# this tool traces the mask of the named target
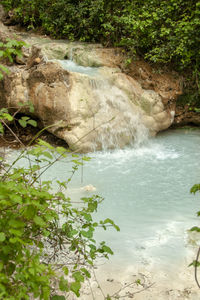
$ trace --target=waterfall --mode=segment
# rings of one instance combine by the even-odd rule
[[[84,88],[87,92],[87,97],[85,105],[90,114],[90,123],[92,124],[89,128],[97,133],[92,135],[94,136],[92,142],[94,151],[101,149],[105,150],[109,149],[122,148],[128,145],[137,146],[145,142],[148,138],[148,130],[142,122],[142,112],[138,105],[137,105],[132,101],[130,96],[127,92],[116,85],[114,78],[115,74],[110,77],[105,72],[101,72],[101,68],[85,67],[77,65],[73,60],[63,60],[59,62],[63,68],[71,72],[79,74],[79,85],[81,81]]]
[[[132,104],[125,92],[113,85],[107,80],[101,78],[97,79],[90,79],[90,84],[93,91],[94,98],[99,104],[100,108],[99,110],[101,114],[105,116],[104,120],[104,124],[98,129],[98,135],[96,139],[96,144],[97,148],[99,143],[102,145],[103,150],[118,148],[122,148],[127,145],[139,145],[144,142],[145,142],[148,137],[148,129],[144,125],[141,120],[141,116],[139,112],[133,112]]]

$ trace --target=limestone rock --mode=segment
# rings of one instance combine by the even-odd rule
[[[71,148],[84,152],[108,148],[123,147],[134,142],[139,142],[143,136],[147,135],[147,127],[152,135],[168,127],[171,123],[171,115],[165,111],[160,97],[154,91],[144,91],[138,83],[128,76],[121,73],[115,73],[108,78],[103,77],[91,78],[85,74],[75,73],[71,73],[65,70],[57,62],[45,62],[35,65],[33,65],[25,70],[12,69],[12,72],[5,78],[4,85],[4,96],[9,107],[17,107],[19,102],[26,103],[31,100],[35,108],[35,115],[41,120],[44,127],[53,125],[47,129],[58,137],[65,140]]]
[[[166,129],[172,124],[174,116],[174,107],[164,104],[163,91],[154,85],[148,83],[149,78],[145,72],[140,74],[143,81],[134,78],[122,72],[122,57],[118,51],[113,49],[104,49],[99,45],[74,44],[62,41],[53,41],[48,38],[20,33],[19,37],[32,45],[30,52],[26,53],[27,63],[25,68],[14,66],[10,67],[10,72],[1,84],[0,96],[1,106],[17,107],[19,102],[26,104],[31,100],[35,109],[34,113],[44,127],[48,127],[48,131],[67,142],[70,147],[80,152],[86,152],[117,147],[121,148],[134,143],[141,143],[150,135],[154,135],[158,132]],[[82,67],[75,65],[76,69],[72,71],[66,70],[58,59],[63,59],[69,56]],[[25,106],[22,110],[28,114],[30,110]],[[144,80],[148,86],[144,89]],[[175,93],[174,86],[171,90]]]

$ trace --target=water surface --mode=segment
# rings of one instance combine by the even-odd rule
[[[190,194],[190,189],[193,184],[200,182],[200,170],[199,166],[200,156],[200,130],[182,130],[167,131],[150,140],[143,146],[108,152],[98,152],[90,154],[93,160],[84,165],[83,169],[75,175],[69,187],[69,195],[76,200],[82,196],[90,195],[94,192],[83,191],[80,187],[91,184],[97,188],[96,192],[105,198],[95,218],[100,219],[108,217],[114,220],[121,228],[120,234],[112,230],[106,232],[100,230],[97,234],[97,240],[106,240],[115,252],[112,263],[125,266],[137,264],[150,265],[155,264],[165,267],[170,267],[175,264],[182,263],[186,260],[189,249],[187,242],[187,230],[191,227],[198,224],[196,213],[199,208],[199,202],[198,197]],[[68,164],[59,163],[54,170],[54,177],[61,179],[69,176]],[[83,176],[83,182],[80,181]]]

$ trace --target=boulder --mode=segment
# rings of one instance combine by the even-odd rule
[[[20,33],[19,37],[33,46],[25,67],[12,66],[9,73],[1,84],[1,90],[0,94],[1,106],[18,107],[20,103],[28,104],[31,100],[35,109],[34,115],[40,120],[43,127],[56,136],[66,141],[70,148],[79,152],[87,152],[105,149],[121,148],[134,143],[139,144],[145,141],[149,135],[154,135],[158,132],[166,129],[172,124],[174,117],[174,106],[164,106],[162,92],[151,86],[144,86],[140,81],[124,73],[122,64],[123,58],[116,49],[104,49],[99,45],[74,44],[62,41],[53,41],[46,37],[30,36],[25,33]],[[73,62],[68,60],[66,67],[62,60],[67,57],[72,58]],[[29,114],[28,106],[23,106],[24,113]],[[73,63],[73,71],[69,68]]]

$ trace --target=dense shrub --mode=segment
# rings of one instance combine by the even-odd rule
[[[200,0],[191,1],[183,0],[152,0],[140,1],[136,0],[130,1],[114,0],[110,1],[100,0],[45,0],[41,1],[37,0],[2,0],[3,3],[7,9],[14,9],[15,15],[19,22],[29,27],[42,26],[45,32],[57,38],[66,38],[71,40],[92,41],[102,42],[106,44],[122,46],[129,50],[143,55],[150,60],[154,62],[174,62],[180,68],[187,67],[192,63],[198,70],[200,59],[200,40],[198,32],[200,31]]]

